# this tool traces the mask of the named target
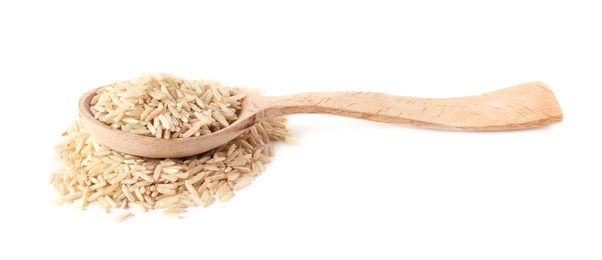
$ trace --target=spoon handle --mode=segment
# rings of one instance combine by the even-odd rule
[[[471,96],[455,98],[424,98],[397,96],[374,92],[321,92],[307,93],[278,97],[262,97],[258,99],[256,105],[266,109],[264,115],[268,117],[301,113],[309,113],[330,114],[387,123],[410,125],[431,128],[455,130],[507,130],[531,128],[549,125],[562,121],[563,115],[558,103],[552,91],[543,82],[530,82],[475,96]]]

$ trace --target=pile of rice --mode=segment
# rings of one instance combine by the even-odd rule
[[[216,198],[222,202],[229,200],[236,191],[250,184],[264,169],[264,165],[270,161],[273,151],[270,141],[282,140],[291,141],[290,132],[285,125],[285,118],[279,117],[257,124],[238,137],[220,147],[199,155],[175,159],[157,159],[140,157],[115,151],[98,142],[94,137],[83,131],[77,120],[63,135],[65,140],[54,147],[61,167],[51,175],[51,182],[60,197],[55,204],[71,204],[80,210],[93,203],[107,213],[113,208],[132,208],[142,211],[161,209],[169,216],[179,218],[188,206],[207,206]],[[230,89],[212,81],[192,81],[180,79],[164,74],[156,74],[127,81],[120,81],[99,90],[92,103],[91,109],[96,118],[115,128],[137,134],[166,138],[176,138],[203,135],[219,130],[237,119],[237,113],[240,108],[240,99],[244,97],[245,90],[236,90],[242,94],[230,95]],[[115,221],[122,221],[132,216],[131,211],[117,217]]]
[[[96,119],[111,126],[131,133],[169,139],[172,138],[196,136],[209,134],[229,125],[237,119],[237,113],[240,109],[240,100],[246,95],[243,90],[238,90],[239,94],[231,96],[230,89],[215,81],[201,80],[194,81],[181,79],[165,74],[155,74],[126,81],[120,81],[98,90],[96,95],[91,102],[90,110]]]

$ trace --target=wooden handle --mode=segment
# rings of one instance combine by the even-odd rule
[[[530,128],[549,125],[562,121],[562,112],[552,91],[543,82],[531,82],[476,96],[443,99],[395,96],[373,92],[324,92],[306,93],[281,97],[261,97],[258,105],[266,109],[265,115],[270,117],[280,115],[303,113],[312,113],[329,114],[388,123],[411,125],[432,128],[456,130],[506,130]]]

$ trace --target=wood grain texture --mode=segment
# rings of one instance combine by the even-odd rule
[[[454,130],[511,130],[549,125],[562,121],[562,113],[557,101],[550,88],[541,82],[531,82],[476,96],[438,99],[396,96],[373,92],[336,92],[306,93],[283,97],[252,97],[259,107],[264,107],[270,110],[269,115],[280,114],[313,113],[336,115],[387,123],[404,124],[423,127]]]
[[[274,97],[251,95],[243,99],[239,119],[226,128],[209,135],[186,138],[162,139],[132,134],[111,128],[95,119],[89,111],[90,101],[95,93],[94,89],[80,98],[79,110],[83,128],[96,137],[99,141],[115,150],[141,156],[160,158],[170,158],[188,156],[201,153],[222,145],[231,140],[253,125],[264,120],[278,116],[302,113],[311,113],[328,114],[381,122],[449,130],[493,131],[498,130],[514,130],[546,126],[562,121],[563,115],[559,105],[551,89],[541,82],[530,82],[476,96],[453,98],[426,98],[395,96],[374,92],[323,92],[305,93],[288,96]]]

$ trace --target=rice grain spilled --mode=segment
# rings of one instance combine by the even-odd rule
[[[78,120],[63,133],[64,141],[54,146],[60,167],[48,178],[59,196],[55,204],[73,204],[83,209],[93,203],[106,213],[115,208],[135,209],[140,212],[161,208],[167,216],[179,219],[188,207],[197,206],[207,207],[217,198],[221,203],[229,200],[235,192],[249,185],[264,169],[274,152],[271,141],[290,141],[290,131],[286,128],[284,116],[259,123],[224,145],[199,155],[174,159],[159,159],[140,157],[115,151],[97,141],[94,137],[82,130]],[[155,74],[128,81],[117,82],[98,91],[91,108],[96,118],[115,128],[132,133],[165,138],[182,138],[207,134],[225,127],[237,119],[240,103],[246,92],[237,88],[236,92],[241,94],[231,95],[230,89],[212,81],[188,81],[165,74]],[[121,222],[133,216],[130,212],[118,216],[115,220]]]
[[[124,221],[134,216],[133,215],[131,212],[127,212],[125,213],[124,213],[115,218],[115,222],[119,223]]]

